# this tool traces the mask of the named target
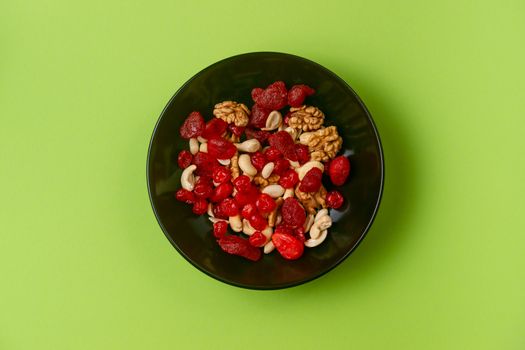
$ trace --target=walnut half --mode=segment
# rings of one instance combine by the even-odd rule
[[[342,144],[342,139],[339,135],[335,126],[329,126],[331,127],[322,128],[316,131],[301,134],[300,139],[300,143],[309,147],[310,155],[312,160],[322,161],[325,162],[335,157],[341,148]]]
[[[319,129],[322,125],[324,121],[324,113],[319,109],[317,107],[304,105],[304,106],[297,108],[291,108],[290,111],[291,113],[288,122],[289,126],[295,129],[299,129],[305,131],[310,131]]]
[[[247,125],[249,120],[250,111],[246,105],[232,101],[225,101],[215,105],[213,113],[214,116],[223,120],[229,124],[233,123],[237,126],[242,127]]]

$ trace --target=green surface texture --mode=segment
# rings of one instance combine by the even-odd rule
[[[0,350],[35,349],[293,349],[525,349],[525,238],[524,219],[525,1],[503,1],[252,1],[30,1],[4,0],[0,2],[0,195]],[[382,138],[386,161],[385,191],[379,214],[368,236],[354,254],[335,270],[312,283],[280,291],[251,291],[232,287],[214,280],[195,269],[174,250],[157,225],[148,200],[145,175],[147,148],[156,119],[173,93],[196,72],[222,58],[249,51],[282,51],[309,58],[336,72],[356,90],[371,111]]]

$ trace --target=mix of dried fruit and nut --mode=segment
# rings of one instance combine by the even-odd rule
[[[198,215],[208,214],[213,226],[213,234],[222,250],[255,261],[276,249],[286,259],[297,259],[303,254],[305,246],[311,248],[319,245],[325,240],[332,223],[328,208],[339,209],[344,201],[342,194],[336,190],[328,192],[322,182],[324,173],[334,186],[344,185],[350,171],[350,161],[343,155],[336,156],[343,143],[335,126],[324,126],[324,113],[316,107],[303,104],[306,98],[316,92],[307,85],[294,85],[289,91],[283,82],[277,81],[264,89],[255,87],[250,94],[255,103],[250,111],[244,104],[228,100],[215,105],[213,113],[214,118],[206,123],[200,112],[191,112],[180,128],[180,136],[189,141],[189,150],[182,150],[178,156],[178,166],[183,169],[181,180],[182,188],[175,193],[176,199],[193,206],[193,212]],[[281,112],[286,112],[284,119]]]

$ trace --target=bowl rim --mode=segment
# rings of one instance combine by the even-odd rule
[[[165,106],[159,116],[153,130],[148,147],[146,165],[146,177],[149,201],[156,219],[164,234],[175,249],[191,264],[196,268],[210,277],[217,280],[236,287],[255,290],[275,290],[288,288],[300,285],[314,280],[326,274],[338,266],[354,252],[364,239],[367,234],[377,215],[382,198],[384,186],[385,172],[385,165],[384,154],[381,140],[378,131],[371,114],[359,96],[347,82],[329,69],[316,62],[297,55],[287,53],[272,51],[257,51],[253,52],[248,52],[227,57],[215,62],[199,71],[190,78],[174,93]],[[229,60],[246,56],[256,56],[258,55],[271,55],[288,57],[311,64],[322,70],[336,80],[342,83],[356,98],[360,106],[364,111],[367,118],[371,125],[378,145],[380,162],[380,179],[379,190],[374,209],[368,223],[353,246],[333,264],[328,268],[321,272],[300,280],[287,283],[272,285],[250,285],[241,283],[216,275],[202,267],[196,262],[191,259],[176,243],[168,233],[161,221],[153,200],[150,171],[151,165],[151,156],[152,146],[157,133],[157,129],[167,110],[176,96],[200,75],[212,68]]]

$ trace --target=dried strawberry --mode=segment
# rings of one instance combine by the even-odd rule
[[[277,233],[282,233],[286,234],[293,235],[294,231],[294,229],[288,227],[288,226],[284,224],[280,224],[275,227],[274,234]]]
[[[210,199],[212,202],[217,203],[228,197],[232,194],[233,190],[233,185],[230,183],[222,183],[214,189]]]
[[[306,85],[294,85],[288,92],[287,101],[288,99],[288,104],[293,107],[301,107],[303,104],[306,97],[311,95],[315,93],[315,90],[310,87]]]
[[[193,159],[193,155],[187,150],[182,150],[178,155],[177,161],[178,165],[181,169],[184,169],[191,165]]]
[[[322,184],[322,181],[321,183],[323,173],[319,168],[315,167],[314,167],[306,173],[299,187],[299,190],[303,192],[317,192],[320,188]]]
[[[207,144],[208,152],[211,156],[217,159],[230,159],[234,156],[237,151],[237,149],[232,143],[225,139],[218,137],[213,138],[209,139]]]
[[[251,95],[254,102],[256,101],[264,91],[264,89],[260,88],[254,88],[253,90],[252,88]]]
[[[283,233],[274,233],[272,236],[272,241],[278,251],[285,259],[292,260],[299,259],[297,258],[301,257],[304,251],[304,246],[303,242],[299,239],[291,235]]]
[[[180,136],[185,139],[196,138],[194,137],[200,136],[203,132],[205,128],[205,123],[204,119],[200,113],[200,112],[195,111],[190,113],[179,130]]]
[[[225,167],[223,166],[218,166],[213,170],[212,177],[213,175],[213,180],[214,182],[219,184],[227,182],[229,182],[231,178],[231,171]]]
[[[289,227],[294,228],[303,226],[306,219],[306,214],[304,209],[297,199],[293,198],[294,197],[290,197],[285,199],[283,203],[281,211],[283,219],[283,223]]]
[[[276,203],[274,199],[270,196],[267,194],[263,193],[258,196],[258,197],[255,203],[257,207],[257,208],[261,214],[267,214],[273,211],[276,207]]]
[[[256,203],[249,203],[245,205],[244,205],[241,211],[241,216],[244,218],[248,219],[257,212],[257,208],[255,204]]]
[[[192,210],[194,214],[201,215],[207,212],[208,204],[208,202],[203,198],[196,198],[194,203],[193,206]]]
[[[299,181],[299,177],[296,171],[292,169],[287,169],[280,175],[279,184],[286,189],[289,188],[293,188]]]
[[[204,198],[208,198],[212,195],[213,191],[213,188],[211,182],[209,178],[203,177],[199,177],[195,184],[193,192],[198,197]]]
[[[268,131],[262,130],[248,129],[248,127],[245,131],[245,132],[247,139],[256,139],[262,144],[264,144],[271,134]]]
[[[289,133],[285,131],[278,131],[270,136],[269,141],[270,145],[274,147],[280,151],[283,155],[285,157],[292,161],[297,161],[298,159],[295,150],[295,145],[294,141]]]
[[[227,216],[230,217],[235,216],[239,214],[239,210],[238,206],[236,202],[233,198],[227,198],[223,200],[217,205],[221,208],[219,210]]]
[[[341,155],[335,158],[330,162],[329,166],[329,170],[328,172],[330,179],[334,185],[339,186],[343,185],[347,179],[350,172],[350,162],[346,157]]]
[[[193,204],[195,200],[195,198],[194,193],[185,189],[182,188],[177,191],[176,190],[175,196],[177,200],[183,202],[187,204]]]
[[[252,89],[252,97],[256,103],[262,107],[272,110],[277,110],[281,109],[286,106],[287,102],[287,97],[288,93],[284,82],[280,81],[276,81],[270,85],[265,89],[261,93],[260,90],[256,90],[254,94]]]
[[[203,131],[201,136],[208,140],[215,137],[221,137],[226,130],[227,130],[228,124],[223,120],[219,118],[214,118],[209,121],[206,124],[204,131]]]
[[[252,107],[251,114],[249,124],[250,126],[258,128],[262,128],[265,127],[268,116],[272,110],[264,108],[260,105],[256,104]]]
[[[309,161],[310,160],[310,156],[308,146],[300,144],[296,144],[295,149],[295,150],[298,160],[301,165]]]
[[[257,247],[261,247],[265,245],[267,239],[265,235],[260,231],[255,231],[249,238],[249,242],[252,246]]]
[[[199,152],[193,157],[193,162],[197,167],[196,172],[195,170],[196,175],[203,176],[211,176],[213,171],[216,166],[220,166],[216,159],[207,153],[203,152]]]
[[[263,153],[258,151],[258,152],[253,153],[251,156],[251,162],[255,168],[259,171],[261,171],[267,163],[267,161],[266,157]]]
[[[227,232],[228,227],[228,223],[225,221],[219,221],[213,224],[213,233],[216,238],[221,238],[225,236]]]
[[[278,158],[274,163],[274,167],[273,172],[274,173],[280,176],[287,170],[288,170],[290,166],[290,162],[286,159],[282,158]]]
[[[267,227],[268,223],[260,214],[256,213],[255,213],[248,219],[250,223],[251,226],[257,230],[263,230]]]
[[[277,148],[270,146],[264,152],[267,158],[267,160],[273,162],[282,157],[282,155],[280,151]]]
[[[262,255],[261,249],[252,246],[247,240],[237,236],[233,235],[226,235],[218,240],[218,244],[223,251],[230,254],[240,256],[252,261],[256,261],[260,259]]]
[[[331,208],[335,209],[339,209],[343,204],[344,200],[344,198],[340,192],[338,191],[332,191],[327,193],[326,198],[326,205]]]
[[[243,133],[245,129],[245,127],[237,126],[234,124],[229,124],[228,126],[228,130],[229,130],[235,135],[240,137]]]
[[[236,190],[240,192],[245,192],[249,190],[251,186],[251,178],[246,175],[241,175],[237,177],[237,178],[233,180],[233,184]]]

